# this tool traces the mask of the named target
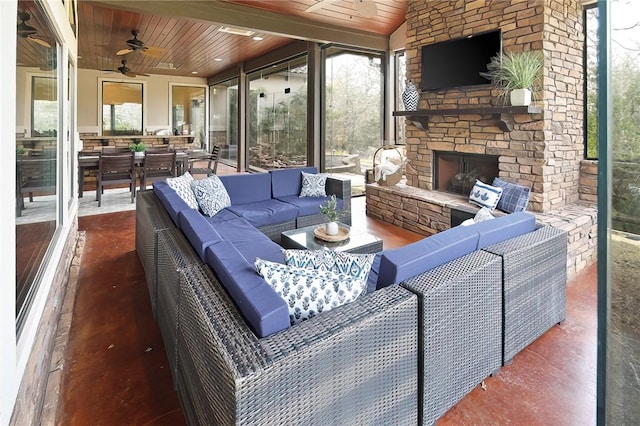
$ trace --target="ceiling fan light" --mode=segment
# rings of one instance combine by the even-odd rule
[[[242,29],[240,28],[222,26],[217,31],[222,32],[230,34],[239,35],[249,37],[254,35],[255,33],[254,31]]]

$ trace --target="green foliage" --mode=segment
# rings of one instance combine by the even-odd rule
[[[146,145],[145,147],[144,143],[140,142],[141,143],[133,143],[129,145],[129,149],[134,152],[144,152],[146,149]]]
[[[495,55],[487,66],[488,71],[479,73],[484,77],[490,80],[500,92],[502,97],[514,89],[529,89],[535,92],[538,88],[543,66],[544,58],[541,51],[522,51]]]
[[[326,217],[328,221],[333,222],[337,220],[339,213],[337,209],[337,199],[335,195],[331,195],[331,197],[324,203],[320,205],[320,212]]]

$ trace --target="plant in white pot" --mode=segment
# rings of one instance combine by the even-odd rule
[[[337,208],[337,199],[335,195],[331,195],[329,199],[324,203],[320,205],[320,212],[327,218],[328,222],[325,226],[325,231],[327,235],[333,236],[338,235],[339,231],[339,227],[337,221],[340,214]]]
[[[499,91],[501,97],[506,99],[507,93],[510,97],[511,105],[516,106],[527,106],[531,103],[532,97],[532,93],[538,89],[542,73],[543,63],[543,55],[541,51],[521,51],[495,55],[487,66],[488,71],[479,73],[484,77],[492,81],[492,82]]]

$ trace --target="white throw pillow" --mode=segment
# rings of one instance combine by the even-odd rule
[[[189,172],[185,172],[184,174],[178,177],[172,178],[167,178],[166,181],[169,186],[176,191],[177,194],[186,202],[189,207],[196,209],[198,208],[198,203],[196,199],[195,195],[191,187],[191,183],[194,179]]]
[[[480,206],[481,207],[486,207],[490,210],[494,210],[497,205],[503,190],[502,188],[492,186],[484,183],[477,179],[476,182],[470,193],[469,200],[472,203]]]
[[[254,264],[256,270],[274,290],[288,305],[290,320],[292,325],[313,317],[320,313],[353,301],[365,290],[366,281],[356,279],[346,274],[336,274],[332,272],[301,268],[256,258]]]
[[[222,182],[215,174],[206,178],[192,181],[191,184],[192,189],[198,204],[203,213],[208,216],[213,216],[221,210],[231,205],[231,201],[227,191]]]
[[[357,254],[347,253],[330,250],[313,250],[283,249],[285,264],[298,267],[337,273],[347,274],[355,278],[366,281],[374,260],[375,254]]]
[[[300,197],[322,197],[327,196],[325,186],[326,184],[327,174],[319,173],[321,174],[312,174],[302,171],[302,184],[301,188]]]

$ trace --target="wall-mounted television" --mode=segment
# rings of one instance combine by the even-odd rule
[[[501,52],[502,40],[501,30],[492,31],[422,46],[421,55],[421,90],[425,91],[475,85],[490,84],[489,80],[483,77],[478,73],[487,71],[487,65],[493,56]]]

